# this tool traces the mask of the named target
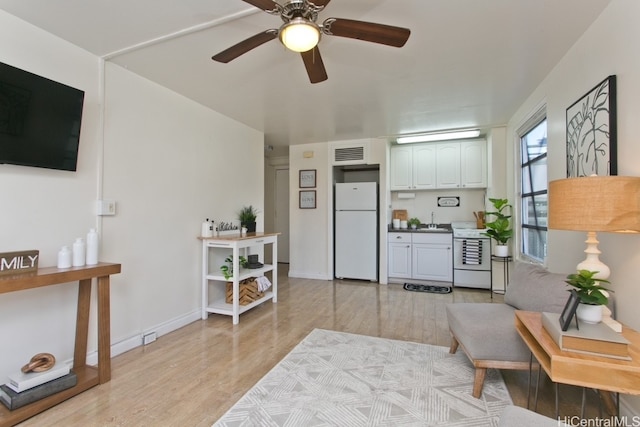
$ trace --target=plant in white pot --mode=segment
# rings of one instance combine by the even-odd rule
[[[494,255],[504,257],[508,256],[508,248],[507,244],[509,240],[513,235],[513,231],[510,222],[512,206],[508,203],[508,199],[489,198],[489,200],[493,205],[495,211],[485,213],[485,218],[491,218],[492,220],[485,223],[487,231],[482,234],[495,240],[496,244],[494,247]],[[506,213],[508,208],[509,214]]]
[[[576,292],[580,300],[576,313],[578,319],[587,323],[599,323],[602,319],[602,306],[608,304],[608,296],[607,292],[613,292],[599,284],[604,283],[611,283],[603,279],[598,279],[594,277],[598,271],[580,270],[577,273],[568,275],[566,283],[576,288]]]

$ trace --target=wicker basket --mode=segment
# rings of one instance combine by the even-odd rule
[[[249,278],[244,280],[239,283],[239,305],[247,305],[251,303],[264,297],[264,293],[258,291],[258,286],[257,282],[255,278]],[[232,304],[233,300],[233,282],[226,282],[226,303]]]

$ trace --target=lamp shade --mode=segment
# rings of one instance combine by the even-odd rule
[[[319,28],[315,23],[303,18],[297,17],[281,27],[279,31],[279,37],[284,46],[293,51],[298,52],[305,52],[314,48],[319,42],[321,33]]]
[[[589,176],[556,180],[549,183],[548,196],[548,228],[552,229],[594,232],[640,232],[640,177],[610,176]]]

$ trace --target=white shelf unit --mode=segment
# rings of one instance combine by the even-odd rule
[[[245,236],[233,235],[206,238],[200,237],[202,241],[202,319],[207,319],[209,313],[221,314],[231,316],[233,324],[239,324],[239,315],[266,301],[271,299],[273,303],[277,303],[277,239],[278,233],[249,233]],[[266,292],[264,297],[249,304],[243,306],[239,304],[239,282],[250,277],[259,277],[270,271],[272,272],[272,287]],[[264,246],[268,244],[272,244],[272,263],[256,269],[239,268],[239,256],[247,257],[253,249],[254,253],[264,252]],[[226,263],[224,261],[231,254],[233,258],[233,276],[226,280],[219,268]],[[226,303],[226,282],[233,282],[233,294],[232,303]]]

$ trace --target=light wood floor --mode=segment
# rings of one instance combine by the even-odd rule
[[[278,304],[267,302],[242,315],[239,325],[232,325],[230,316],[210,315],[206,321],[197,321],[172,333],[159,337],[155,342],[112,358],[112,380],[75,397],[21,424],[25,426],[210,426],[314,328],[318,328],[439,345],[449,347],[450,341],[444,308],[448,302],[491,302],[489,292],[457,288],[450,294],[442,295],[404,291],[401,285],[380,285],[355,281],[324,281],[288,278],[286,264],[280,267]],[[502,371],[514,404],[526,407],[528,372]],[[571,386],[561,386],[561,415],[579,414],[581,391]],[[540,393],[538,412],[553,417],[554,407],[553,387],[544,379]],[[588,414],[597,414],[596,398],[589,392]],[[502,302],[502,296],[494,295],[493,302]]]

